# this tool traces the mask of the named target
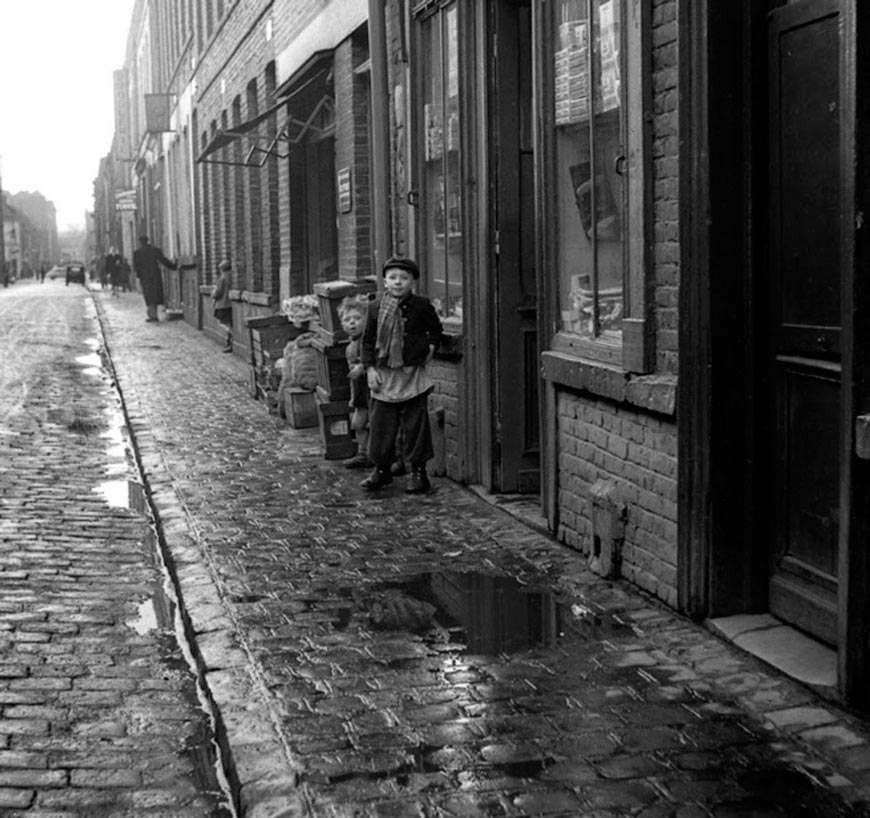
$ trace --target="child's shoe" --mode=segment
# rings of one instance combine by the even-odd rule
[[[368,491],[373,491],[384,487],[392,483],[392,475],[389,468],[376,467],[368,477],[359,484]]]
[[[349,459],[345,460],[342,464],[345,468],[352,469],[358,469],[369,468],[374,465],[365,454],[360,453]]]
[[[405,493],[410,494],[421,494],[426,492],[430,489],[431,485],[426,472],[425,467],[412,467],[411,474],[408,484],[405,489]]]

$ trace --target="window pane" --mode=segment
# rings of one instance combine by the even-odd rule
[[[618,340],[622,310],[623,258],[621,216],[623,205],[622,181],[616,169],[621,152],[622,114],[619,60],[619,27],[618,4],[615,0],[558,0],[554,22],[554,102],[558,255],[561,329],[590,337],[601,337]]]
[[[424,140],[424,170],[422,203],[424,264],[427,281],[427,292],[441,315],[461,317],[462,303],[462,213],[460,175],[460,112],[457,17],[456,5],[426,19],[421,25],[422,44],[424,53],[423,72],[424,99],[423,118]]]

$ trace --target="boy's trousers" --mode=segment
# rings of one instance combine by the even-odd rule
[[[412,466],[423,467],[434,455],[428,411],[428,392],[404,402],[386,402],[375,399],[371,400],[369,411],[369,429],[370,433],[368,452],[369,459],[378,467],[388,468],[396,458],[395,443],[399,427],[403,433],[404,450],[402,454],[406,462]]]

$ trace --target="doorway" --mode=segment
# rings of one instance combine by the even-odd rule
[[[539,365],[537,328],[538,306],[535,263],[535,237],[532,54],[532,17],[530,0],[496,0],[491,5],[491,27],[492,37],[490,85],[491,162],[493,177],[491,208],[491,263],[494,300],[494,344],[490,377],[493,388],[493,428],[492,489],[501,492],[537,493],[540,488]]]
[[[804,0],[775,8],[768,17],[769,142],[768,291],[769,306],[762,373],[768,385],[768,399],[760,401],[763,427],[769,428],[761,463],[772,479],[768,484],[769,606],[772,614],[829,644],[837,644],[840,443],[841,345],[840,197],[839,0]]]

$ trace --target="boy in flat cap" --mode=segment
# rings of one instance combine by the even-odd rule
[[[368,457],[376,466],[362,486],[371,492],[392,483],[391,465],[395,458],[396,437],[401,428],[404,460],[411,468],[406,494],[426,493],[430,486],[425,464],[434,455],[428,411],[428,396],[435,385],[425,368],[440,344],[442,326],[434,308],[427,298],[414,294],[412,290],[420,275],[418,266],[412,259],[392,257],[383,266],[384,292],[378,302],[371,307],[362,338],[361,355],[370,392],[369,426],[370,430]]]

